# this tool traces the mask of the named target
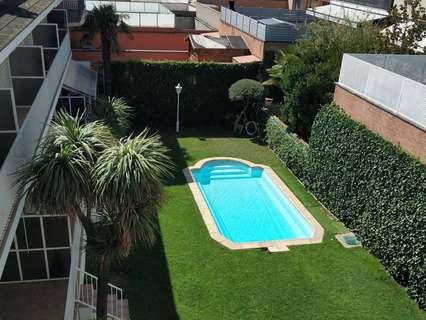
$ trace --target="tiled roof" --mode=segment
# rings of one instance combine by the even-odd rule
[[[4,48],[21,32],[35,19],[51,5],[56,0],[4,0],[0,2],[0,51]]]

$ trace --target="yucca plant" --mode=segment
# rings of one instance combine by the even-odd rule
[[[107,297],[107,286],[112,257],[122,258],[128,256],[132,247],[139,239],[149,244],[153,242],[153,219],[160,202],[163,179],[170,175],[172,167],[167,152],[158,135],[150,135],[146,128],[142,133],[134,137],[123,138],[114,146],[105,150],[98,160],[93,170],[92,176],[96,193],[102,206],[100,223],[96,224],[97,233],[93,241],[100,244],[99,246],[91,245],[97,249],[98,265],[98,298]],[[105,307],[98,303],[97,309]],[[105,243],[109,243],[109,247],[105,247]]]
[[[70,214],[78,217],[85,228],[89,229],[91,210],[96,202],[96,194],[93,192],[94,188],[91,171],[101,153],[111,145],[114,139],[108,127],[98,122],[94,122],[83,125],[83,119],[82,114],[74,118],[64,112],[60,112],[50,126],[48,134],[41,142],[39,152],[23,167],[17,173],[17,182],[19,186],[19,194],[26,197],[26,201],[40,211],[55,214]]]
[[[75,118],[65,113],[59,113],[46,136],[41,142],[40,152],[16,174],[21,197],[25,197],[31,206],[48,213],[61,213],[71,215],[78,218],[86,232],[88,249],[96,255],[98,274],[97,302],[96,317],[103,320],[107,319],[107,288],[111,263],[114,259],[126,257],[138,239],[150,244],[154,240],[153,219],[161,199],[161,186],[163,181],[171,172],[171,163],[165,148],[157,134],[152,135],[146,130],[134,137],[115,140],[108,127],[100,122],[83,123],[81,115]]]
[[[113,134],[118,137],[123,137],[129,132],[131,127],[132,109],[123,98],[109,97],[98,97],[96,104],[92,111],[89,115],[89,118],[93,120],[100,120],[109,127],[110,127]]]

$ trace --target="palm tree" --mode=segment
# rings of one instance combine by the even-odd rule
[[[81,115],[75,118],[65,113],[60,113],[50,127],[49,133],[41,142],[40,152],[17,173],[20,195],[34,207],[45,212],[67,214],[78,218],[86,233],[88,249],[96,255],[98,273],[97,302],[96,317],[103,320],[107,318],[107,288],[111,263],[117,258],[126,257],[139,239],[149,243],[153,241],[152,219],[160,203],[162,180],[170,174],[171,164],[166,149],[162,144],[158,135],[150,135],[147,129],[137,136],[122,139],[118,141],[114,139],[108,127],[99,122],[95,122],[84,124]]]
[[[112,53],[119,53],[120,47],[117,38],[119,32],[125,33],[129,35],[131,34],[129,26],[124,21],[125,15],[119,14],[117,13],[112,5],[101,5],[98,7],[94,7],[87,15],[85,22],[82,26],[84,33],[82,40],[83,43],[87,43],[94,39],[97,33],[100,33],[103,66],[104,80],[104,92],[106,96],[111,96],[111,91],[112,78],[111,71],[111,57]]]

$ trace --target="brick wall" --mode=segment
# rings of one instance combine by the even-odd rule
[[[219,34],[222,35],[241,36],[244,40],[247,46],[250,50],[251,54],[257,57],[262,60],[263,60],[264,54],[264,49],[265,43],[259,40],[248,34],[243,32],[236,28],[226,23],[222,22],[221,21],[219,28]]]
[[[113,60],[127,60],[132,59],[139,60],[143,59],[156,60],[184,60],[188,59],[188,44],[186,40],[189,31],[168,28],[132,28],[132,34],[130,38],[127,34],[118,33],[118,40],[122,52],[118,55],[113,55]],[[100,51],[87,50],[83,49],[81,42],[82,32],[77,29],[71,30],[71,44],[73,51],[73,59],[78,60],[84,60],[96,62],[101,60]],[[99,35],[91,43],[98,48],[100,47]],[[191,33],[200,33],[196,32],[191,31]]]
[[[391,142],[399,146],[404,150],[420,160],[421,162],[426,163],[426,132],[419,128],[386,111],[356,95],[336,85],[334,96],[335,102],[353,119],[364,124],[367,128]]]
[[[186,61],[188,58],[188,51],[183,52],[168,50],[159,51],[154,50],[150,51],[142,51],[121,51],[119,55],[113,55],[112,60],[115,61],[142,60],[167,61]],[[101,55],[100,51],[76,50],[72,50],[72,60],[82,61],[101,62]]]
[[[234,60],[231,58],[238,56],[250,55],[250,51],[245,49],[190,49],[190,59],[196,61],[204,61],[227,62],[231,62]]]

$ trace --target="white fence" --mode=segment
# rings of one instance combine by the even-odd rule
[[[368,55],[355,55],[345,54],[343,58],[338,84],[344,88],[354,92],[389,112],[394,114],[420,128],[426,131],[426,84],[426,56],[416,56],[420,64],[415,65],[413,59],[405,56],[389,55],[378,56]],[[380,61],[379,65],[373,64],[372,61],[376,62]],[[414,73],[414,70],[420,70],[420,73]],[[418,67],[423,64],[424,70]],[[408,74],[413,75],[410,80]],[[377,61],[376,57],[382,59]],[[406,70],[413,70],[411,73]]]
[[[163,5],[160,3],[155,1],[145,2],[112,1],[101,0],[103,1],[96,0],[98,1],[86,1],[86,9],[90,11],[96,6],[103,5],[111,5],[115,7],[116,11],[123,14],[125,22],[131,26],[140,27],[154,27],[175,28],[175,15]]]
[[[225,7],[221,7],[221,20],[246,33],[251,35],[256,38],[260,40],[265,41],[266,37],[266,25],[261,23],[254,19],[229,9]]]

